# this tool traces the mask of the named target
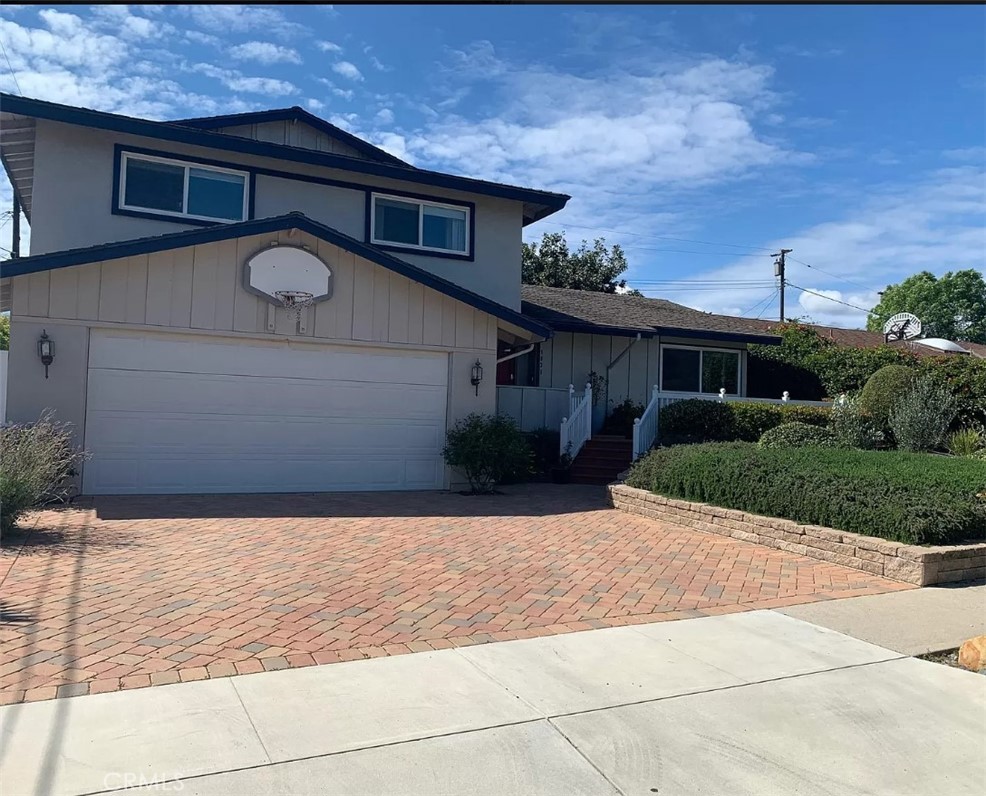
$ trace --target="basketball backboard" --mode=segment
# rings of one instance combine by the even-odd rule
[[[279,305],[283,302],[277,293],[294,292],[311,294],[313,304],[331,298],[333,282],[331,269],[311,251],[301,247],[285,245],[273,245],[255,254],[244,263],[244,286],[246,290],[265,299],[271,303]]]

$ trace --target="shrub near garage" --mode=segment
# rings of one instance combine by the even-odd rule
[[[504,416],[473,413],[458,421],[448,432],[442,454],[448,465],[461,471],[466,477],[473,492],[479,494],[490,494],[496,485],[507,479],[517,480],[530,473],[532,460],[531,450],[523,436],[512,419]]]
[[[626,484],[670,497],[699,502],[914,544],[943,544],[986,538],[986,502],[980,495],[986,492],[986,466],[972,459],[891,452],[812,448],[762,448],[748,443],[736,442],[673,447],[654,450],[633,465]]]

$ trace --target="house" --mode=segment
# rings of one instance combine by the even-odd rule
[[[0,309],[12,312],[6,420],[30,423],[47,407],[72,426],[89,454],[78,485],[85,494],[437,489],[453,483],[440,454],[448,426],[472,412],[519,414],[524,426],[557,423],[556,403],[572,409],[567,384],[582,384],[591,372],[607,375],[604,407],[625,397],[644,403],[658,381],[667,390],[744,393],[745,343],[780,340],[736,321],[652,300],[521,287],[522,228],[563,208],[569,196],[416,168],[298,108],[161,122],[2,94],[0,98],[0,158],[31,227],[31,254],[1,264]],[[515,406],[518,389],[531,394]]]

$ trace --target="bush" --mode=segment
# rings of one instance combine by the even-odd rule
[[[0,535],[12,529],[21,515],[32,507],[67,498],[70,491],[69,480],[85,456],[72,443],[71,424],[55,422],[51,411],[45,411],[36,423],[9,426],[0,430]]]
[[[776,427],[765,432],[758,442],[759,446],[764,448],[817,446],[822,447],[838,447],[838,443],[835,433],[829,429],[798,422],[788,422]]]
[[[615,405],[606,420],[604,428],[607,433],[632,438],[633,434],[634,420],[642,415],[646,407],[627,398],[622,402]]]
[[[952,455],[961,456],[971,456],[986,445],[986,439],[981,429],[971,427],[958,430],[949,435],[946,441],[946,447]]]
[[[916,370],[900,365],[889,365],[880,369],[868,379],[859,396],[859,409],[868,415],[882,428],[887,426],[890,413],[895,404],[911,389],[917,376]]]
[[[816,426],[827,426],[830,412],[829,408],[792,405],[713,401],[698,399],[687,399],[673,403],[661,410],[659,420],[660,442],[665,445],[714,441],[728,441],[737,440],[755,442],[768,430],[784,423],[794,421]]]
[[[899,448],[910,452],[930,451],[940,447],[957,412],[957,401],[948,388],[929,373],[918,379],[911,388],[894,405],[889,418],[889,425]]]
[[[633,464],[627,484],[670,497],[709,503],[715,505],[914,544],[944,544],[986,537],[986,500],[976,496],[986,491],[986,466],[969,459],[897,452],[814,448],[763,448],[747,443],[733,442],[656,449]]]
[[[986,360],[969,356],[947,356],[922,359],[920,371],[925,374],[933,373],[946,384],[957,400],[958,411],[951,430],[972,426],[986,426]]]
[[[869,450],[875,448],[884,437],[880,426],[861,410],[859,401],[857,397],[845,397],[841,402],[837,402],[832,408],[830,426],[838,442],[841,447]]]
[[[532,451],[511,417],[473,413],[458,421],[448,433],[443,451],[443,457],[448,465],[461,471],[466,476],[473,493],[491,493],[496,485],[507,479],[518,479],[530,473],[532,464]]]
[[[966,458],[978,461],[986,461],[986,448],[984,448],[971,453]]]
[[[544,427],[527,432],[522,433],[532,452],[532,468],[534,473],[538,475],[544,475],[558,463],[559,457],[560,433],[557,429]]]
[[[668,445],[730,440],[732,436],[732,413],[730,405],[716,400],[687,399],[674,402],[660,410],[659,419],[659,435],[661,444]]]

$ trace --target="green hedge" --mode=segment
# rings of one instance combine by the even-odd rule
[[[815,426],[795,421],[784,423],[765,432],[758,442],[759,446],[764,448],[817,446],[830,448],[839,447],[839,443],[834,432],[827,428]]]
[[[817,426],[827,426],[831,409],[823,407],[773,404],[725,402],[696,399],[688,399],[674,402],[661,410],[659,434],[661,444],[668,445],[716,441],[743,441],[756,442],[767,431],[787,422],[799,422]]]
[[[812,448],[761,448],[748,443],[735,442],[656,449],[633,465],[627,484],[666,496],[690,500],[913,544],[945,544],[986,537],[986,465],[974,459],[894,452]]]

